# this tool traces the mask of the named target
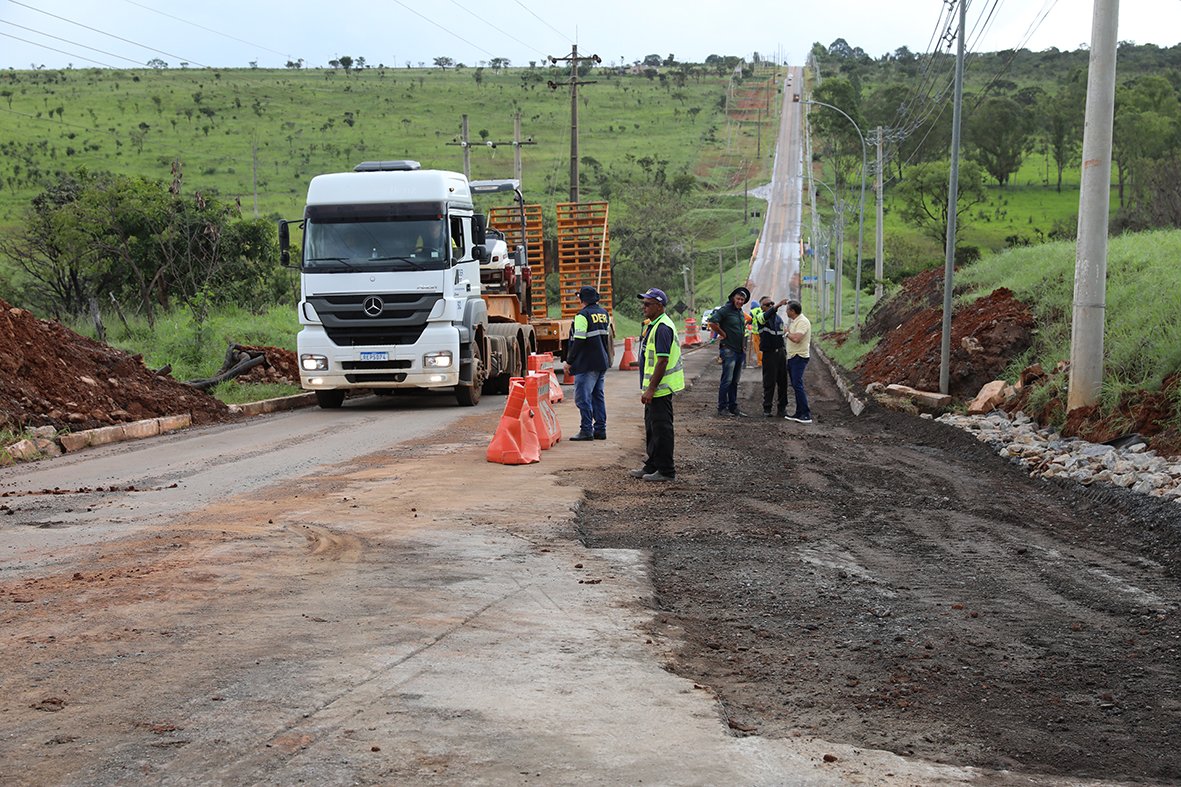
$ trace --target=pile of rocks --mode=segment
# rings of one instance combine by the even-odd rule
[[[1020,411],[1011,415],[997,409],[986,416],[945,414],[935,420],[969,431],[980,441],[987,443],[1002,456],[1026,469],[1032,477],[1069,479],[1085,485],[1104,483],[1181,503],[1181,460],[1162,457],[1148,449],[1143,441],[1134,440],[1122,447],[1093,443],[1073,438],[1065,438],[1051,429],[1041,427]]]
[[[61,456],[62,450],[56,441],[58,433],[54,426],[42,426],[29,429],[27,437],[23,437],[8,445],[0,445],[0,466],[43,458]]]

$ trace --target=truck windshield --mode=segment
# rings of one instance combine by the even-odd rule
[[[441,218],[360,218],[307,220],[305,228],[305,247],[303,270],[321,272],[428,270],[440,270],[449,267],[452,255],[451,244],[448,240],[445,221]]]

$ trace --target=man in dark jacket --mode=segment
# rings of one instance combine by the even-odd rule
[[[731,292],[727,303],[715,310],[710,328],[719,335],[721,343],[720,350],[722,366],[718,400],[718,415],[747,416],[739,408],[737,402],[737,392],[742,368],[745,362],[745,334],[746,328],[745,315],[742,308],[750,299],[750,291],[744,287],[739,287]]]
[[[763,296],[760,300],[759,308],[761,312],[755,322],[758,326],[758,332],[762,356],[763,416],[772,416],[772,403],[778,389],[778,417],[786,417],[788,373],[784,338],[785,332],[784,322],[776,310],[789,303],[786,298],[775,304],[769,296]]]
[[[575,402],[580,414],[580,431],[569,439],[573,441],[590,441],[596,439],[606,439],[606,419],[604,385],[605,372],[610,367],[611,345],[609,314],[599,305],[600,295],[594,287],[584,285],[579,291],[579,299],[584,308],[575,316],[566,354],[567,368],[574,377]]]

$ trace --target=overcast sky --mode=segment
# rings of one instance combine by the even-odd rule
[[[435,57],[446,56],[471,66],[501,56],[516,66],[568,54],[576,41],[582,54],[598,54],[606,63],[631,62],[651,53],[699,62],[709,54],[762,55],[800,65],[812,43],[844,39],[875,57],[903,46],[922,54],[945,31],[948,13],[943,0],[823,0],[806,3],[787,0],[599,0],[583,3],[524,0],[383,0],[376,2],[229,0],[0,0],[0,68],[112,66],[126,68],[157,58],[176,68],[181,62],[218,67],[281,67],[289,60],[303,59],[308,67],[323,66],[340,55],[363,56],[370,65],[432,64]],[[1089,43],[1093,0],[970,0],[968,43],[974,52],[1013,48],[1074,50]],[[1181,0],[1124,0],[1120,5],[1119,39],[1168,46],[1181,42]]]

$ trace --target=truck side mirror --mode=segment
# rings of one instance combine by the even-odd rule
[[[486,243],[486,216],[478,213],[473,215],[472,223],[473,231],[473,242],[478,245],[482,245]]]
[[[282,266],[286,267],[290,265],[290,234],[288,222],[284,220],[280,220],[278,224],[279,245],[280,253],[280,262]]]
[[[477,262],[483,263],[487,261],[489,256],[487,248],[483,243],[472,246],[472,256]]]

